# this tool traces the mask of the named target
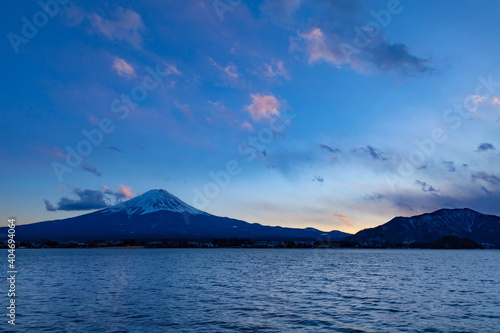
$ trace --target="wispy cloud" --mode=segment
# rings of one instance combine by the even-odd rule
[[[389,160],[389,156],[388,156],[380,150],[369,145],[365,146],[367,147],[362,147],[354,149],[353,152],[362,152],[366,154],[372,158],[372,159],[380,161],[384,161]]]
[[[453,161],[443,161],[443,163],[448,171],[451,172],[455,172],[456,170],[456,169],[455,165]]]
[[[125,153],[122,150],[115,146],[111,146],[107,147],[103,147],[102,149],[106,150],[110,150],[115,151],[121,153]]]
[[[175,106],[181,111],[185,114],[188,115],[192,115],[191,108],[190,110],[190,105],[186,104],[183,104],[177,101],[174,101]]]
[[[168,75],[172,75],[181,76],[183,75],[181,71],[178,69],[176,65],[171,63],[163,62],[163,64],[165,67],[165,73]]]
[[[440,192],[441,191],[437,189],[431,185],[427,183],[422,181],[416,180],[415,183],[416,185],[420,186],[422,191],[424,192],[428,192],[433,193],[435,194]]]
[[[120,192],[125,196],[125,198],[129,199],[134,197],[135,196],[132,192],[132,188],[128,186],[121,184],[120,183],[119,188]]]
[[[72,6],[65,11],[66,16],[65,19],[68,26],[78,26],[84,22],[88,22],[88,31],[92,33],[99,34],[113,41],[124,41],[136,48],[142,48],[144,43],[143,34],[146,29],[142,19],[141,15],[134,11],[129,9],[125,9],[119,6],[111,12],[108,18],[94,12],[86,12],[83,8]]]
[[[84,165],[83,164],[81,168],[85,171],[95,175],[99,177],[102,176],[102,173],[97,170],[96,168],[91,166],[87,164]]]
[[[132,78],[136,77],[135,69],[128,63],[123,59],[116,57],[114,57],[112,67],[115,72],[120,76],[127,78]]]
[[[471,177],[473,181],[481,180],[491,184],[493,185],[497,185],[500,184],[500,177],[497,176],[493,174],[489,174],[485,172],[477,172],[471,174]]]
[[[141,17],[137,12],[119,7],[112,14],[113,19],[107,19],[95,13],[88,14],[88,19],[91,25],[92,31],[97,32],[112,40],[124,41],[137,48],[141,48],[144,42],[142,34],[145,30],[145,27]]]
[[[317,182],[322,183],[324,182],[324,178],[320,176],[314,176],[312,180],[312,181],[316,181]]]
[[[263,13],[274,21],[278,23],[286,24],[291,23],[293,18],[293,14],[300,6],[302,0],[266,0],[261,6],[260,8]]]
[[[266,63],[261,70],[261,73],[266,77],[271,78],[282,77],[288,80],[290,80],[291,79],[288,73],[284,67],[284,64],[282,60],[271,59],[273,60],[270,64]]]
[[[214,66],[221,71],[224,72],[227,77],[232,78],[234,79],[239,77],[238,69],[236,65],[234,63],[230,62],[224,67],[218,64],[213,58],[209,57],[209,60],[213,66]]]
[[[383,200],[387,198],[386,196],[380,193],[376,193],[369,195],[365,195],[364,198],[365,200],[372,201],[379,201]]]
[[[350,220],[350,217],[347,215],[341,212],[337,213],[338,212],[331,211],[330,214],[335,217],[340,221],[349,226],[353,226]]]
[[[319,145],[320,147],[321,148],[331,153],[340,153],[341,151],[341,149],[335,147],[331,147],[325,144],[320,143]]]

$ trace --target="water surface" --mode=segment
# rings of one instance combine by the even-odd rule
[[[290,249],[40,249],[17,250],[18,280],[16,332],[290,332],[499,332],[500,322],[500,250],[448,250]],[[4,318],[0,328],[11,329]],[[3,304],[7,305],[7,296],[2,296]]]

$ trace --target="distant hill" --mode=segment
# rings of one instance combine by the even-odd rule
[[[313,228],[302,229],[266,226],[256,223],[250,223],[225,217],[215,216],[199,210],[185,203],[165,190],[151,190],[139,196],[114,206],[95,212],[71,218],[41,222],[25,225],[16,226],[16,240],[109,240],[132,239],[184,239],[239,238],[266,240],[338,240],[350,235],[339,231],[324,232]],[[7,233],[7,227],[0,228],[0,237],[5,240]]]
[[[471,240],[479,244],[493,244],[500,249],[500,217],[493,215],[486,215],[470,209],[443,209],[433,212],[411,217],[397,217],[386,223],[377,227],[362,230],[352,236],[347,237],[346,240],[356,242],[364,246],[375,246],[395,244],[409,244],[417,242],[424,243],[432,243],[446,236],[454,236]]]

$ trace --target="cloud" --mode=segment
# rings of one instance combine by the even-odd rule
[[[47,211],[52,211],[54,212],[58,210],[46,199],[44,199],[45,206]]]
[[[63,211],[78,211],[100,209],[108,207],[103,192],[98,190],[82,189],[74,187],[73,194],[78,197],[75,199],[71,199],[66,197],[62,197],[55,208],[48,200],[44,199],[45,205],[47,210],[50,211],[62,210]]]
[[[467,101],[473,105],[475,105],[476,107],[473,107],[469,108],[469,111],[473,112],[477,111],[477,107],[478,104],[480,104],[484,103],[487,99],[487,97],[486,96],[474,95],[470,95],[467,97]]]
[[[340,153],[341,151],[341,149],[328,146],[328,145],[320,143],[319,145],[322,149],[326,150],[331,153]]]
[[[252,102],[253,103],[245,107],[245,108],[251,115],[254,120],[257,121],[261,120],[262,118],[266,119],[270,119],[274,116],[279,116],[281,113],[280,108],[281,110],[282,104],[275,97],[271,95],[251,94]]]
[[[230,78],[231,78],[235,79],[239,77],[238,70],[238,68],[231,62],[229,62],[227,66],[223,67],[218,64],[213,58],[209,57],[209,60],[211,63],[213,65],[218,69],[223,72]]]
[[[119,6],[113,13],[114,20],[108,20],[95,13],[88,14],[88,19],[90,22],[93,32],[97,32],[100,33],[111,40],[125,41],[137,48],[141,48],[143,44],[142,32],[145,31],[145,27],[141,17],[138,13],[132,10],[126,10]]]
[[[100,34],[112,41],[124,41],[136,48],[142,48],[144,43],[143,34],[146,29],[141,17],[138,13],[132,10],[126,9],[119,6],[112,12],[109,19],[105,18],[101,15],[91,12],[87,12],[80,7],[72,6],[65,11],[65,21],[68,26],[77,26],[86,21],[89,25],[88,30],[92,33]]]
[[[98,171],[95,167],[90,166],[86,164],[84,166],[83,164],[81,168],[85,171],[94,174],[94,175],[99,177],[102,176],[102,173]]]
[[[241,126],[242,129],[245,129],[250,131],[254,131],[254,127],[247,121],[244,121]]]
[[[165,73],[168,75],[173,75],[182,76],[182,72],[176,68],[175,64],[172,64],[164,62],[165,63],[163,63],[166,69],[165,68]]]
[[[174,101],[175,106],[181,111],[185,114],[187,115],[191,115],[192,113],[190,107],[191,106],[187,104],[183,104],[177,101]]]
[[[471,174],[471,177],[473,181],[482,180],[486,182],[491,184],[496,185],[500,184],[500,179],[498,176],[491,174],[490,174],[483,172],[477,172]]]
[[[364,198],[365,200],[372,201],[379,201],[383,200],[387,198],[385,195],[379,193],[375,193],[371,195],[365,195]]]
[[[264,64],[263,68],[261,70],[262,74],[267,77],[271,78],[275,78],[281,76],[286,79],[289,80],[291,79],[284,67],[284,64],[282,60],[280,60],[272,59],[272,60],[271,64]]]
[[[132,188],[128,186],[121,184],[120,183],[119,188],[121,192],[125,197],[125,198],[129,199],[134,197],[135,196],[132,192]]]
[[[80,211],[100,209],[105,208],[118,203],[125,199],[129,199],[134,197],[131,188],[121,183],[118,191],[114,192],[107,186],[103,185],[101,190],[84,189],[73,186],[71,186],[73,190],[73,194],[77,198],[69,198],[65,196],[61,198],[55,206],[48,200],[44,198],[45,207],[47,211]]]
[[[373,48],[367,53],[365,61],[370,61],[380,70],[387,72],[399,72],[406,75],[420,75],[433,73],[435,70],[427,66],[428,60],[419,58],[411,54],[407,45],[400,43],[389,43],[385,39],[380,41],[378,45]]]
[[[104,185],[100,186],[104,189],[104,193],[109,194],[113,193],[113,192],[108,186]]]
[[[425,192],[438,193],[441,191],[426,183],[421,181],[417,180],[416,179],[415,184],[420,186],[422,191]]]
[[[135,69],[128,63],[123,59],[116,57],[114,57],[112,67],[115,72],[120,76],[127,78],[132,78],[136,77]]]
[[[408,76],[431,74],[435,70],[428,66],[429,60],[417,57],[411,53],[408,46],[402,43],[392,43],[383,33],[383,28],[373,16],[374,10],[371,15],[367,4],[359,1],[344,1],[310,0],[301,2],[302,5],[290,6],[277,1],[273,7],[273,12],[278,12],[277,8],[281,6],[282,10],[300,10],[302,20],[296,22],[298,34],[290,39],[290,51],[306,53],[308,63],[325,62],[333,65],[338,68],[348,68],[363,73],[375,70],[385,72],[396,72]],[[301,22],[309,22],[304,26],[300,26]]]
[[[365,146],[367,147],[362,147],[354,149],[353,152],[359,152],[359,151],[363,152],[368,155],[375,160],[381,161],[385,161],[390,159],[380,150],[369,145]]]
[[[330,47],[325,40],[325,36],[321,29],[317,28],[313,28],[310,32],[306,33],[298,34],[306,43],[307,52],[308,56],[308,63],[311,64],[321,60],[331,63],[338,67],[344,63],[343,56],[340,51]]]
[[[339,213],[332,211],[329,213],[334,216],[339,220],[345,224],[349,226],[353,226],[350,220],[349,216],[341,212]]]
[[[490,150],[496,150],[496,148],[490,143],[483,143],[479,145],[476,151],[477,152],[484,152]]]
[[[111,147],[107,147],[101,148],[107,150],[111,150],[121,153],[125,153],[122,150],[115,146],[109,146]]]
[[[300,6],[302,0],[267,0],[261,5],[260,9],[266,16],[270,17],[272,21],[279,23],[291,23],[293,14]]]
[[[443,163],[449,172],[455,172],[456,170],[456,168],[453,161],[443,161]]]
[[[314,176],[314,179],[313,177],[312,181],[316,181],[322,183],[324,182],[324,178],[320,176]]]

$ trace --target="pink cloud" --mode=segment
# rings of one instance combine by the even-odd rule
[[[274,116],[279,116],[281,112],[280,109],[282,105],[275,97],[271,95],[251,94],[252,104],[248,105],[245,109],[249,112],[254,120],[258,122],[261,118],[270,119]]]
[[[134,78],[136,75],[134,68],[128,63],[123,59],[116,57],[114,57],[112,67],[115,72],[119,75],[126,78]]]
[[[339,213],[331,211],[330,214],[334,216],[339,220],[345,224],[349,226],[353,226],[351,222],[350,221],[350,217],[347,215],[341,212]]]
[[[252,125],[247,121],[245,121],[241,126],[242,129],[246,129],[250,131],[254,131],[254,129]]]
[[[135,47],[138,48],[142,47],[143,43],[143,38],[141,34],[145,27],[141,17],[138,13],[132,10],[126,10],[119,6],[114,13],[114,20],[108,20],[95,13],[92,13],[88,15],[93,30],[102,34],[112,40],[123,40]]]
[[[123,193],[125,196],[125,198],[130,199],[136,196],[132,193],[132,188],[128,186],[121,184],[120,184],[119,188],[122,194]]]
[[[307,52],[309,56],[308,63],[313,63],[322,60],[333,63],[334,65],[339,66],[343,63],[343,59],[342,55],[335,53],[329,46],[325,39],[325,36],[320,28],[314,28],[308,33],[298,34],[306,42]]]

